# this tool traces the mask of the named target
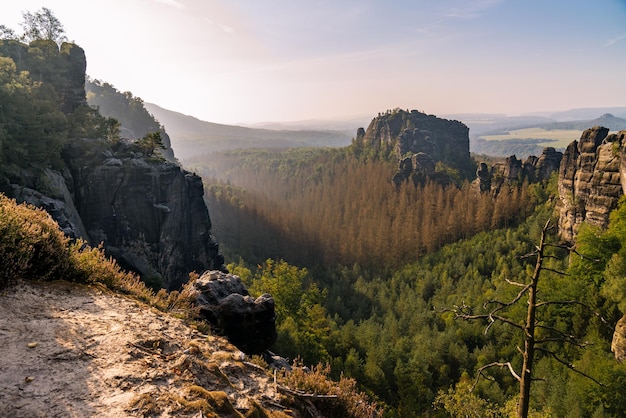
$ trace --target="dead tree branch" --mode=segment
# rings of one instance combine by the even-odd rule
[[[488,380],[493,380],[488,376],[483,374],[483,371],[489,368],[493,367],[497,367],[502,368],[507,367],[510,373],[516,380],[520,381],[521,377],[516,373],[512,366],[510,362],[494,362],[481,367],[477,371],[477,375],[475,381],[470,390],[471,392],[476,386],[481,376]]]

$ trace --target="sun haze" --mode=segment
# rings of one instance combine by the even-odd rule
[[[234,123],[299,120],[357,115],[373,115],[395,107],[416,109],[435,114],[474,112],[517,114],[525,112],[625,105],[626,89],[623,74],[626,61],[626,2],[619,0],[596,2],[573,0],[564,1],[456,0],[445,1],[401,0],[385,2],[371,0],[345,1],[235,0],[91,0],[25,0],[0,4],[1,23],[20,33],[21,12],[48,7],[63,24],[68,38],[86,49],[89,75],[158,105],[213,122]]]

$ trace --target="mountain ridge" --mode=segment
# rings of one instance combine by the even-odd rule
[[[155,104],[145,103],[146,108],[165,128],[171,137],[172,145],[178,158],[184,160],[217,151],[241,148],[285,147],[340,146],[349,145],[351,138],[346,132],[334,130],[274,130],[222,124],[204,121],[192,116],[165,109]]]

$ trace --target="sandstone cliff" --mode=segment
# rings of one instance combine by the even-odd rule
[[[626,189],[626,131],[609,134],[609,128],[597,126],[583,132],[579,141],[574,141],[566,148],[560,168],[558,185],[559,197],[559,233],[563,241],[573,243],[581,224],[586,223],[603,228],[608,227],[610,212],[616,208],[619,200]],[[626,358],[625,315],[616,326],[611,348],[619,362]]]
[[[176,289],[188,279],[189,272],[196,271],[200,274],[209,269],[225,270],[217,242],[210,232],[211,224],[207,208],[203,198],[203,186],[199,177],[182,169],[176,162],[167,136],[158,123],[145,109],[140,99],[120,94],[126,101],[122,109],[131,127],[137,130],[160,131],[164,149],[147,150],[134,140],[90,139],[74,136],[91,135],[82,126],[93,128],[95,115],[88,112],[85,90],[86,57],[84,51],[75,44],[65,43],[59,47],[53,40],[38,40],[27,44],[14,40],[0,40],[0,55],[11,58],[17,70],[27,72],[47,94],[37,99],[45,102],[47,111],[55,110],[54,126],[38,131],[29,129],[28,124],[43,124],[36,118],[41,112],[28,106],[0,115],[27,114],[25,118],[13,118],[14,123],[7,125],[7,137],[23,138],[15,135],[25,131],[23,140],[31,145],[23,153],[28,157],[36,153],[42,158],[4,158],[0,177],[0,191],[20,202],[26,202],[47,210],[59,224],[66,234],[74,238],[82,238],[95,247],[101,243],[108,254],[114,256],[125,268],[138,273],[152,286]],[[53,129],[56,136],[46,137],[44,131]],[[9,104],[15,108],[23,103],[16,99]],[[19,150],[4,150],[17,155]]]
[[[168,290],[175,289],[188,280],[188,272],[194,271],[201,273],[209,269],[224,270],[223,258],[219,252],[217,242],[210,232],[211,224],[207,207],[203,199],[204,192],[201,177],[183,170],[177,164],[157,159],[149,159],[134,150],[131,142],[121,142],[114,147],[92,155],[86,152],[92,144],[79,141],[71,145],[66,153],[72,177],[73,200],[86,231],[88,240],[93,246],[102,242],[106,251],[116,258],[121,265],[141,274],[146,281],[162,282]]]
[[[561,237],[564,241],[573,242],[580,226],[583,222],[602,227],[607,227],[610,213],[617,205],[619,199],[624,192],[626,184],[626,160],[624,156],[624,150],[626,131],[610,134],[607,128],[597,126],[583,132],[579,141],[573,141],[566,149],[560,166],[558,187],[560,200],[559,231]]]
[[[410,111],[395,109],[373,119],[367,129],[360,128],[357,132],[356,141],[357,145],[384,155],[393,154],[402,163],[398,174],[393,180],[397,182],[402,181],[412,175],[415,181],[425,175],[434,175],[436,163],[440,162],[453,169],[458,170],[463,177],[471,177],[475,168],[469,154],[469,128],[460,122],[443,119],[414,110]]]
[[[473,183],[473,187],[482,192],[498,193],[500,189],[505,182],[521,182],[525,180],[531,183],[544,181],[549,179],[554,172],[558,172],[563,155],[552,147],[546,147],[539,157],[534,156],[530,156],[523,162],[514,155],[506,158],[504,162],[494,164],[491,168],[484,163],[479,164],[476,174],[476,179]]]

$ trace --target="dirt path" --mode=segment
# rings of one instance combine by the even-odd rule
[[[268,374],[243,360],[243,354],[223,339],[204,335],[185,325],[182,321],[105,290],[65,283],[46,283],[26,282],[7,289],[0,294],[0,417],[110,417],[141,416],[147,412],[157,416],[198,416],[200,408],[189,405],[199,397],[189,390],[224,392],[233,406],[243,412],[256,402],[270,404],[275,396],[272,379]]]

